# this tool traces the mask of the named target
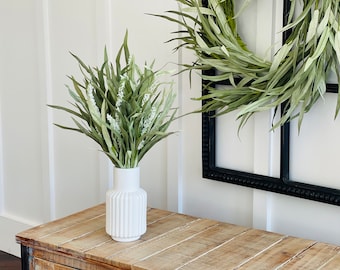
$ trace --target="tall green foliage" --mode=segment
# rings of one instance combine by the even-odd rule
[[[158,80],[166,71],[153,71],[153,64],[140,68],[135,62],[134,56],[130,54],[127,42],[127,33],[116,58],[115,66],[109,62],[106,49],[104,55],[104,62],[100,68],[87,66],[79,57],[73,55],[78,62],[83,76],[83,81],[78,81],[74,76],[70,76],[72,87],[68,87],[69,93],[73,100],[73,109],[55,105],[49,105],[53,108],[62,110],[71,114],[76,127],[68,127],[57,124],[59,127],[83,133],[99,144],[104,152],[116,167],[123,168],[130,168],[137,167],[139,162],[150,149],[158,142],[172,133],[167,131],[168,127],[175,118],[176,109],[172,108],[175,97],[171,83],[163,83]],[[161,87],[168,85],[168,90]]]

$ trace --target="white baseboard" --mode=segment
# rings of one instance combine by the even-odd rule
[[[16,243],[15,236],[17,234],[20,232],[30,228],[33,226],[25,223],[16,221],[10,218],[2,216],[0,216],[0,250],[16,256],[20,258],[20,245]]]

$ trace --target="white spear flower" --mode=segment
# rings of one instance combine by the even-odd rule
[[[154,105],[151,109],[150,116],[149,114],[148,118],[144,119],[144,121],[142,121],[142,130],[141,134],[143,135],[147,133],[147,132],[151,127],[155,119],[156,115],[156,109]]]
[[[98,108],[94,98],[93,92],[93,88],[88,85],[86,89],[87,91],[87,98],[88,96],[87,102],[89,109],[91,113],[94,116],[94,120],[98,121],[99,118],[100,120],[100,113],[99,108]]]
[[[116,106],[118,109],[121,105],[122,101],[124,97],[124,90],[126,85],[126,81],[129,79],[125,76],[127,75],[124,75],[120,77],[120,83],[117,95],[117,99]]]
[[[139,150],[140,150],[144,147],[145,141],[146,140],[142,140],[139,144],[137,148]]]
[[[107,114],[107,119],[110,125],[110,128],[119,133],[120,133],[120,128],[118,123],[116,119],[114,118],[109,114]]]
[[[146,102],[150,99],[150,94],[148,93],[144,95],[142,101],[142,106],[144,106]]]

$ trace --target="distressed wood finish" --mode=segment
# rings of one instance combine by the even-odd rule
[[[23,246],[22,250],[27,251],[23,259],[24,269],[45,269],[49,270],[76,269],[96,270],[113,269],[177,269],[190,270],[225,269],[335,269],[340,269],[340,247],[323,243],[225,223],[207,219],[198,218],[157,209],[148,209],[148,230],[140,239],[134,242],[124,243],[115,242],[105,232],[105,205],[102,204],[70,216],[24,231],[16,236],[17,242]]]

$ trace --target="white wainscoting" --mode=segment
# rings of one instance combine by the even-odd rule
[[[18,255],[19,247],[15,242],[15,234],[22,230],[78,211],[104,201],[105,192],[112,183],[112,166],[94,143],[84,136],[57,128],[54,123],[73,125],[70,116],[60,111],[55,111],[47,107],[47,104],[67,105],[70,100],[65,84],[70,84],[67,75],[80,75],[77,63],[68,52],[73,52],[92,65],[101,65],[105,46],[113,59],[122,42],[126,30],[129,29],[129,41],[131,52],[135,54],[137,61],[142,64],[156,60],[156,69],[166,64],[167,69],[176,69],[177,56],[172,51],[172,45],[163,45],[170,35],[168,34],[178,27],[145,13],[158,13],[171,8],[178,8],[176,3],[161,4],[157,1],[130,1],[129,5],[126,1],[60,0],[15,0],[0,2],[0,118],[0,249]],[[149,155],[156,157],[156,162],[146,157],[141,172],[146,180],[141,180],[149,192],[149,204],[165,208],[168,202],[167,193],[167,142],[159,144]],[[176,207],[176,203],[169,202]]]
[[[15,234],[25,229],[81,210],[104,201],[104,195],[107,188],[112,185],[112,168],[105,156],[98,151],[98,147],[82,135],[56,128],[53,123],[72,124],[70,117],[62,112],[49,109],[46,104],[67,105],[69,98],[65,85],[69,83],[66,75],[80,75],[76,62],[68,52],[73,52],[92,65],[100,65],[103,58],[103,49],[106,44],[110,55],[114,57],[125,33],[128,28],[130,48],[140,63],[156,59],[156,67],[178,70],[176,63],[189,63],[195,59],[189,51],[172,52],[176,44],[164,42],[173,37],[170,33],[177,30],[177,25],[145,13],[158,13],[177,8],[176,1],[144,0],[117,1],[105,0],[13,0],[0,2],[0,249],[19,256],[19,247],[15,242]],[[179,120],[171,127],[179,132],[153,148],[141,163],[142,186],[148,193],[148,204],[152,206],[254,227],[340,244],[340,211],[338,207],[218,182],[202,178],[201,151],[201,114],[192,114]],[[266,49],[272,45],[278,46],[278,28],[281,21],[282,0],[258,0],[250,3],[244,24],[256,24],[255,31],[240,24],[240,31],[245,33],[249,47],[269,58],[272,51]],[[252,126],[247,126],[247,139],[252,147],[249,160],[254,171],[274,175],[278,175],[278,136],[266,132],[270,122],[270,114],[260,114],[255,117]],[[181,115],[199,108],[200,103],[191,99],[200,96],[201,82],[198,74],[194,74],[190,85],[187,72],[173,77],[178,94],[177,102]],[[237,158],[242,159],[239,153],[231,153]],[[236,134],[231,140],[240,141]],[[318,171],[320,180],[324,172]],[[305,151],[302,145],[298,152]],[[329,141],[339,139],[332,136]],[[338,157],[333,153],[332,159]]]

